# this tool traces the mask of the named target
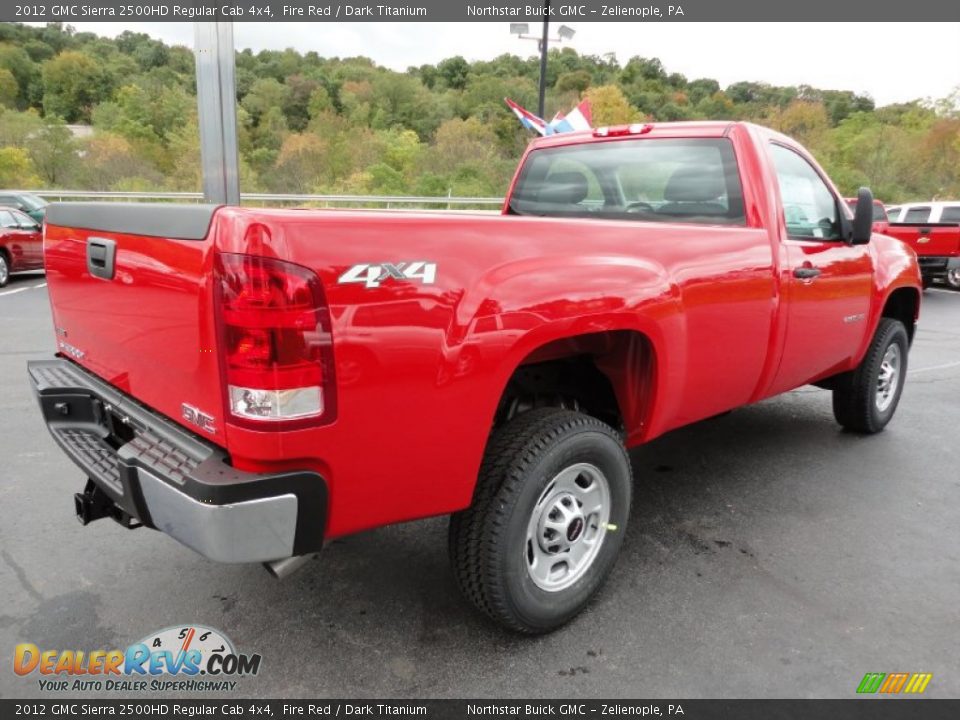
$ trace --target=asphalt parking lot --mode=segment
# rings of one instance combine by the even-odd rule
[[[927,697],[960,697],[960,435],[960,292],[927,291],[906,389],[897,416],[886,432],[868,439],[841,432],[833,420],[827,391],[808,388],[670,434],[632,453],[636,477],[634,512],[621,558],[610,582],[585,615],[551,636],[533,639],[508,635],[473,611],[458,594],[447,564],[445,518],[388,528],[335,542],[304,570],[279,583],[258,566],[224,566],[207,561],[155,531],[125,531],[108,520],[83,528],[74,519],[71,494],[82,489],[82,476],[47,435],[27,384],[25,362],[53,353],[53,335],[42,275],[15,276],[0,299],[0,697],[42,697],[35,681],[12,674],[13,647],[21,641],[58,649],[121,648],[162,627],[197,622],[223,630],[240,650],[263,655],[262,673],[242,682],[238,695],[253,697],[851,697],[865,672],[932,672]]]

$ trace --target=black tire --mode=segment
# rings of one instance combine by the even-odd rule
[[[618,432],[593,417],[563,409],[543,408],[523,413],[493,432],[484,457],[472,506],[450,517],[449,548],[454,575],[463,594],[484,613],[510,630],[531,634],[547,633],[566,623],[583,610],[611,572],[623,541],[630,509],[633,471]],[[566,534],[571,545],[585,541],[589,532],[598,544],[591,561],[583,561],[580,574],[570,571],[570,587],[548,590],[538,586],[529,567],[534,548],[528,535],[535,509],[542,518],[554,516],[546,509],[553,498],[562,496],[557,478],[576,476],[574,482],[596,482],[579,474],[575,466],[592,468],[601,474],[608,490],[609,516],[607,523],[600,523],[597,515],[586,516],[577,532],[572,521]],[[564,565],[563,553],[551,556],[550,566]],[[549,550],[537,549],[541,556]]]
[[[949,268],[945,277],[945,282],[948,287],[954,290],[960,290],[960,268]]]
[[[8,284],[10,275],[10,264],[5,252],[0,252],[0,288],[4,287]]]
[[[923,279],[922,282],[922,290],[926,290],[932,287],[934,283],[933,284],[933,280],[929,279]]]
[[[861,364],[853,371],[837,378],[833,390],[833,412],[838,423],[846,429],[858,433],[871,434],[881,432],[892,418],[900,400],[906,376],[909,341],[906,330],[900,321],[890,318],[882,318],[872,342]],[[898,346],[899,360],[897,368],[897,386],[888,394],[889,404],[882,407],[879,398],[881,393],[880,376],[885,356],[892,345]]]

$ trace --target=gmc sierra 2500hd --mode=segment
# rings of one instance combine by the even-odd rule
[[[59,356],[29,364],[29,373],[52,437],[89,478],[75,505],[83,523],[102,517],[163,531],[209,558],[227,562],[262,562],[282,574],[333,538],[391,523],[450,513],[449,547],[458,586],[482,611],[513,630],[547,632],[580,612],[610,573],[623,541],[631,503],[631,466],[625,450],[686,424],[811,383],[831,389],[837,422],[853,432],[881,431],[898,406],[920,302],[921,280],[914,251],[894,239],[871,234],[872,196],[862,189],[854,214],[810,155],[791,139],[748,123],[707,122],[613,127],[536,139],[521,161],[501,216],[154,205],[54,204],[47,213],[45,254]]]

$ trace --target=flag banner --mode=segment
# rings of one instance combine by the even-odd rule
[[[541,135],[550,135],[569,132],[588,130],[592,129],[592,115],[590,101],[585,99],[567,114],[558,113],[549,123],[536,115],[520,106],[508,98],[504,98],[506,103],[514,113],[523,126],[537,132]]]

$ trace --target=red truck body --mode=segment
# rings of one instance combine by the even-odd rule
[[[913,250],[881,234],[864,244],[788,236],[769,144],[776,143],[822,172],[805,150],[787,138],[747,124],[683,123],[549,137],[530,144],[514,185],[532,153],[565,146],[705,137],[731,143],[742,187],[743,223],[628,222],[618,219],[517,216],[508,202],[502,215],[261,209],[225,207],[209,211],[209,227],[186,239],[136,231],[135,213],[157,213],[159,228],[168,209],[134,207],[122,218],[104,222],[69,205],[50,208],[45,236],[48,281],[62,364],[93,375],[138,413],[152,413],[219,452],[233,470],[249,475],[307,472],[326,488],[324,516],[312,518],[327,539],[391,523],[458,511],[471,505],[488,438],[503,408],[505,393],[520,369],[569,358],[585,358],[615,397],[627,446],[635,446],[674,428],[810,383],[840,376],[861,364],[883,315],[900,318],[911,336],[918,311],[920,279]],[[226,391],[233,355],[250,349],[231,335],[243,312],[231,283],[243,257],[266,258],[302,275],[301,311],[316,302],[322,413],[314,419],[274,424],[232,415]],[[104,242],[113,254],[114,275],[106,280],[90,272],[91,246]],[[42,398],[64,391],[38,370],[34,374]],[[828,185],[848,223],[851,215],[832,185]],[[282,310],[292,329],[302,317]],[[56,438],[55,413],[43,406]],[[291,553],[319,548],[301,543]]]

